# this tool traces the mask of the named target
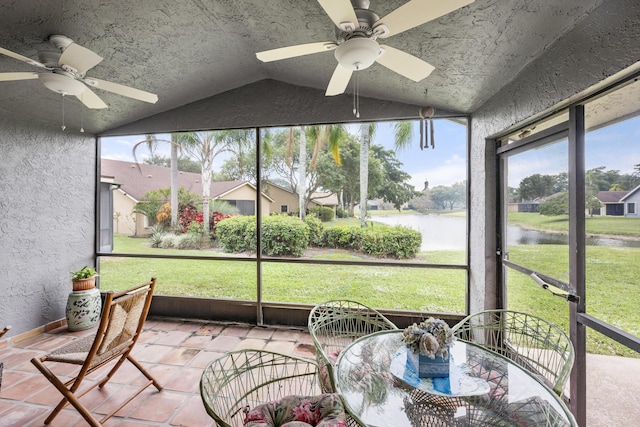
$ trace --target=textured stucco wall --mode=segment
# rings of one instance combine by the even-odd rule
[[[200,101],[195,102],[106,132],[105,135],[120,135],[205,129],[220,129],[262,126],[275,126],[364,121],[371,120],[419,118],[419,106],[362,97],[360,99],[360,119],[355,119],[353,112],[353,98],[347,94],[334,97],[325,97],[324,91],[289,84],[274,80],[267,79],[243,86]],[[447,114],[447,111],[437,111],[436,115]]]
[[[59,129],[40,128],[38,124],[5,113],[0,116],[0,326],[12,324],[11,336],[30,330],[64,317],[67,296],[71,289],[70,271],[93,263],[95,225],[95,138],[89,135],[64,133]]]
[[[495,293],[495,192],[496,180],[494,172],[493,148],[486,143],[487,138],[554,106],[630,66],[640,59],[640,3],[636,0],[611,0],[606,2],[581,22],[572,31],[552,45],[540,59],[532,63],[513,81],[472,115],[471,174],[471,201],[470,205],[471,225],[471,312],[490,307]]]

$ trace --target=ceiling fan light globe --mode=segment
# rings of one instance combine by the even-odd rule
[[[82,83],[74,78],[54,73],[40,73],[38,76],[45,87],[55,92],[60,93],[65,95],[78,96],[85,90],[86,86]]]
[[[376,41],[368,38],[352,38],[344,42],[337,47],[334,54],[341,66],[350,70],[362,70],[367,68],[372,65],[381,53],[380,47]]]

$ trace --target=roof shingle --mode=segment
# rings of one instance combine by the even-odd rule
[[[140,163],[129,162],[107,159],[101,159],[101,176],[106,177],[112,177],[116,183],[121,184],[121,190],[128,194],[137,201],[143,200],[146,193],[150,191],[165,188],[170,188],[170,168]],[[201,175],[196,173],[184,172],[179,172],[178,181],[179,186],[184,188],[189,192],[201,195],[202,191]],[[247,182],[238,180],[234,181],[212,182],[211,187],[211,199],[215,198],[222,194],[226,193],[235,188],[243,185]]]

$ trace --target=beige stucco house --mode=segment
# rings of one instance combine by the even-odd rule
[[[101,159],[101,182],[107,182],[112,184],[113,192],[113,232],[138,236],[144,236],[150,233],[149,221],[145,215],[133,212],[135,205],[144,199],[146,193],[156,189],[170,188],[170,169],[166,167],[107,159]],[[224,200],[237,207],[242,215],[254,215],[256,211],[256,198],[257,190],[254,185],[246,181],[211,182],[211,200]],[[197,173],[179,172],[178,185],[192,193],[202,195],[201,175]],[[261,209],[262,215],[269,215],[274,205],[274,199],[268,196],[263,192],[261,199]]]
[[[291,190],[271,182],[264,182],[262,188],[263,193],[273,199],[272,212],[285,213],[298,212],[299,199],[297,194]],[[329,207],[336,212],[339,203],[336,195],[332,193],[320,192],[314,192],[312,196],[307,208],[318,206],[322,206]]]

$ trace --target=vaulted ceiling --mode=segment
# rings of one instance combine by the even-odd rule
[[[321,98],[337,64],[332,51],[266,63],[257,60],[255,52],[304,43],[336,40],[335,25],[316,0],[239,0],[229,1],[183,0],[128,1],[118,0],[6,0],[0,3],[0,47],[36,60],[38,51],[54,50],[47,40],[51,34],[61,34],[104,57],[103,61],[89,71],[86,75],[158,94],[158,103],[151,104],[95,89],[109,109],[87,110],[76,98],[64,97],[66,122],[83,123],[88,132],[99,133],[206,98],[266,79],[317,89]],[[407,52],[433,65],[436,69],[426,79],[416,83],[378,64],[358,72],[361,96],[415,105],[429,105],[455,113],[472,113],[498,92],[555,42],[573,29],[580,21],[603,5],[603,0],[476,0],[470,4],[434,20],[386,39],[385,44]],[[62,97],[44,87],[38,79],[0,82],[0,114],[24,118],[58,127],[62,117]],[[0,55],[0,72],[41,71],[34,66],[5,55]],[[404,4],[405,0],[371,0],[369,8],[382,17]],[[345,102],[352,90],[350,84],[347,93],[327,102]],[[426,8],[438,0],[423,0]]]

